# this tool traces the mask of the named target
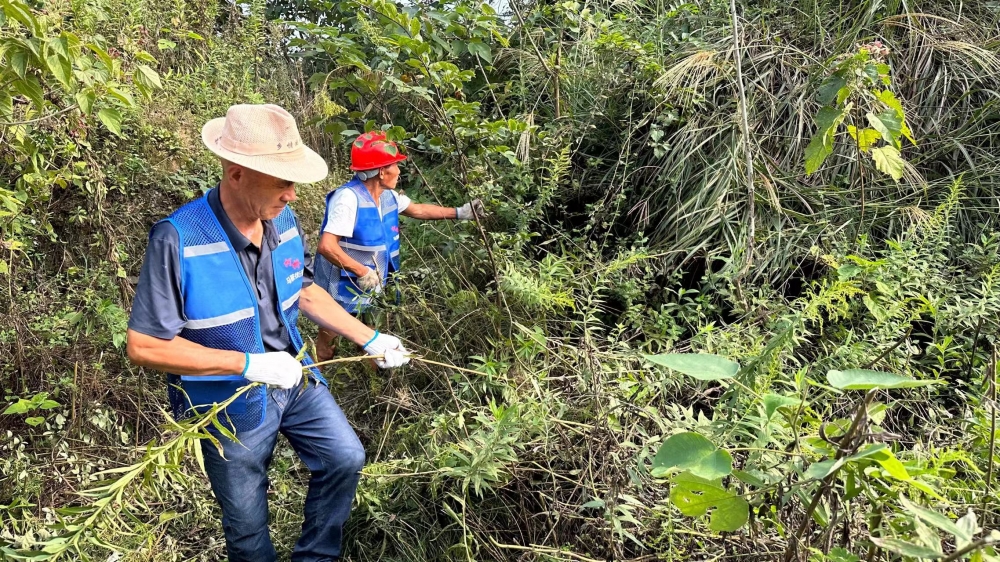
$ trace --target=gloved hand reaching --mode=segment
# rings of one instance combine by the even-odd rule
[[[473,220],[473,210],[477,216],[482,217],[485,215],[485,208],[480,198],[477,198],[467,203],[461,207],[456,208],[456,218],[459,220]]]
[[[377,272],[369,267],[366,274],[357,278],[359,287],[366,293],[372,292],[379,293],[382,289],[381,279]]]
[[[370,355],[383,355],[383,359],[374,359],[379,368],[389,369],[399,367],[409,362],[408,352],[403,346],[400,340],[393,336],[376,331],[374,337],[364,346],[364,350]]]
[[[248,380],[275,386],[279,388],[286,389],[296,386],[302,378],[303,370],[302,364],[286,351],[251,354],[246,353],[246,364],[243,375]]]

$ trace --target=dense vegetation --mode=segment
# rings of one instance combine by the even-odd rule
[[[338,171],[321,185],[301,186],[295,207],[315,245],[325,193],[347,178],[346,147],[359,130],[384,129],[411,154],[402,183],[412,199],[451,205],[482,196],[491,214],[474,223],[405,223],[400,304],[383,303],[374,321],[424,357],[476,373],[417,362],[400,372],[376,372],[362,362],[327,368],[332,387],[370,454],[347,535],[350,560],[785,560],[996,559],[996,389],[1000,302],[1000,140],[1000,4],[914,0],[512,2],[503,14],[475,1],[301,0],[0,0],[0,369],[0,559],[216,560],[224,555],[219,515],[194,452],[208,418],[175,424],[166,417],[163,376],[129,365],[123,350],[127,314],[150,224],[215,183],[219,167],[199,141],[200,126],[236,102],[278,102],[298,116],[306,140]],[[298,534],[308,470],[281,444],[272,467],[271,519],[275,543],[286,556]]]

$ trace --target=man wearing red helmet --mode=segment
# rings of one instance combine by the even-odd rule
[[[456,208],[414,203],[406,196],[395,191],[400,173],[398,163],[407,160],[394,142],[388,141],[382,132],[373,131],[359,136],[351,146],[351,168],[356,174],[350,181],[328,195],[316,262],[316,283],[327,290],[348,312],[358,315],[370,305],[372,295],[381,291],[389,275],[399,269],[399,215],[425,220],[457,219],[471,220],[474,212],[481,217],[484,209],[481,201],[476,199]],[[320,329],[316,350],[319,361],[333,358],[333,333]]]

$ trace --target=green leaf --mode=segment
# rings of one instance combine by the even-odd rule
[[[832,549],[826,558],[827,561],[832,562],[860,562],[860,558],[842,547],[837,547]]]
[[[804,472],[802,478],[805,480],[819,480],[827,477],[846,463],[845,459],[830,459],[814,463]]]
[[[72,71],[72,67],[69,60],[61,55],[57,54],[51,54],[45,58],[46,65],[52,74],[64,88],[69,89],[72,85],[73,80]]]
[[[861,151],[867,153],[874,144],[880,137],[880,132],[872,128],[866,128],[861,130],[859,135],[857,128],[851,124],[848,128],[848,133],[858,144]]]
[[[900,122],[900,133],[904,136],[914,145],[917,145],[906,123],[904,110],[901,103],[890,90],[883,90],[878,93],[877,98],[893,110],[894,110]]]
[[[792,397],[773,394],[768,394],[764,396],[763,402],[765,410],[765,417],[769,420],[773,417],[774,413],[780,408],[787,407],[797,407],[801,404],[801,400],[797,397]]]
[[[877,169],[893,178],[897,182],[903,177],[905,166],[905,162],[901,157],[899,152],[895,147],[889,146],[884,146],[870,150]]]
[[[96,96],[92,89],[79,91],[75,96],[76,102],[84,114],[90,116]]]
[[[736,531],[748,521],[749,505],[743,498],[732,493],[715,483],[698,477],[689,473],[682,473],[675,477],[670,493],[670,501],[685,515],[693,517],[703,516],[710,510],[709,528],[715,532]]]
[[[720,356],[711,354],[687,353],[679,354],[644,355],[645,360],[658,365],[664,366],[700,380],[718,380],[731,378],[735,376],[739,369],[739,364]]]
[[[466,46],[470,54],[476,55],[488,62],[492,62],[493,59],[491,51],[489,46],[477,40],[468,43]]]
[[[962,542],[967,543],[972,540],[973,535],[968,532],[966,527],[961,527],[945,515],[939,513],[913,503],[904,496],[900,496],[900,502],[907,512],[939,530],[954,536],[958,540]]]
[[[718,448],[707,439],[699,434],[691,432],[687,432],[674,435],[665,440],[656,454],[653,463],[652,475],[658,477],[666,474],[672,469],[688,470],[693,474],[702,478],[712,480],[729,475],[732,471],[732,456],[726,451]]]
[[[417,37],[420,33],[421,27],[419,19],[416,17],[412,17],[409,22],[409,28],[408,30],[411,37]]]
[[[937,550],[921,545],[894,538],[886,538],[870,537],[869,539],[881,548],[900,555],[905,556],[919,558],[930,558],[935,559],[943,557],[943,553]]]
[[[23,25],[36,37],[41,35],[41,31],[38,24],[37,20],[31,12],[30,8],[21,2],[15,1],[4,2],[3,10],[7,17],[15,20]]]
[[[850,456],[839,459],[830,459],[814,463],[803,473],[803,478],[808,480],[825,478],[846,464],[870,457],[876,457],[888,447],[884,444],[872,444],[864,449]]]
[[[837,128],[846,116],[846,111],[825,107],[820,110],[815,119],[818,126],[817,130],[806,149],[806,160],[805,167],[807,176],[818,170],[825,160],[832,153]]]
[[[122,136],[120,125],[121,121],[121,115],[118,110],[110,108],[103,108],[98,113],[98,117],[108,130],[118,136]]]
[[[13,101],[9,92],[5,89],[0,91],[0,116],[9,120],[13,117]]]
[[[27,400],[23,399],[19,399],[16,403],[12,404],[2,412],[2,415],[7,415],[22,414],[27,412],[32,408],[31,403]]]
[[[24,78],[26,76],[28,55],[27,51],[21,48],[19,48],[10,55],[10,63],[15,72],[20,78]]]
[[[44,109],[44,101],[42,88],[38,80],[34,75],[28,74],[22,79],[16,80],[13,85],[16,91],[30,100],[40,112]]]
[[[107,52],[107,51],[100,46],[94,43],[90,43],[86,46],[97,55],[99,59],[110,72],[114,69],[114,65],[113,60]]]
[[[45,417],[30,417],[25,419],[26,423],[32,426],[37,426],[45,422]]]
[[[898,149],[901,145],[899,139],[902,127],[902,119],[896,115],[895,111],[889,110],[876,115],[872,112],[867,112],[866,117],[870,125],[879,132],[885,142],[890,145]]]
[[[52,400],[45,400],[38,406],[40,409],[47,410],[57,408],[61,406],[59,402]]]
[[[832,370],[827,373],[827,379],[830,385],[837,389],[846,390],[890,389],[909,388],[938,384],[942,384],[942,381],[930,380],[919,380],[897,374],[859,369],[853,369],[844,371]]]
[[[176,48],[176,42],[165,39],[158,39],[157,46],[158,50],[163,51],[171,50]]]
[[[891,451],[886,448],[871,456],[875,460],[894,478],[901,481],[909,481],[912,480],[905,467]]]
[[[107,90],[110,95],[121,102],[125,107],[130,108],[135,107],[135,101],[129,92],[120,89],[113,86],[108,86]]]
[[[846,79],[838,74],[834,74],[825,80],[820,86],[817,91],[817,101],[822,105],[830,105],[834,100],[838,98],[838,92],[847,85]]]
[[[46,46],[55,54],[59,55],[69,60],[72,58],[69,45],[69,35],[64,31],[59,37],[50,39],[45,42]]]
[[[0,260],[0,275],[8,275],[9,273],[9,268],[8,263],[4,260]]]
[[[156,71],[149,67],[144,65],[137,65],[137,69],[135,77],[143,81],[152,88],[159,89],[163,87],[158,74]]]
[[[140,50],[133,54],[136,58],[138,60],[152,64],[156,64],[157,60],[153,56],[144,50]]]

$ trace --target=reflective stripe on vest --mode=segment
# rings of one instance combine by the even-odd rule
[[[340,238],[339,244],[346,254],[366,267],[378,271],[384,284],[390,273],[400,269],[398,204],[394,195],[387,189],[380,196],[382,212],[381,216],[373,198],[362,182],[356,178],[327,195],[327,218],[330,204],[335,194],[341,190],[347,190],[354,194],[359,204],[352,236]],[[328,260],[318,255],[316,259],[316,281],[332,295],[348,312],[355,313],[363,311],[370,304],[371,298],[363,294],[356,281],[356,275],[344,269],[334,267]],[[326,223],[325,217],[320,231],[325,231]]]
[[[180,243],[181,288],[187,321],[179,336],[207,347],[249,353],[265,352],[259,327],[256,293],[237,255],[208,202],[207,196],[188,203],[165,219],[177,229]],[[276,291],[280,304],[281,317],[295,350],[301,350],[303,342],[297,328],[298,304],[304,266],[304,251],[292,211],[287,206],[273,222],[280,235],[279,243],[271,254]],[[170,400],[175,418],[180,419],[227,399],[249,381],[236,373],[205,377],[168,375]],[[246,392],[229,406],[219,420],[233,431],[245,431],[260,426],[266,413],[266,388],[259,386]],[[307,355],[302,364],[309,366],[312,362]],[[317,369],[312,373],[325,384]]]

